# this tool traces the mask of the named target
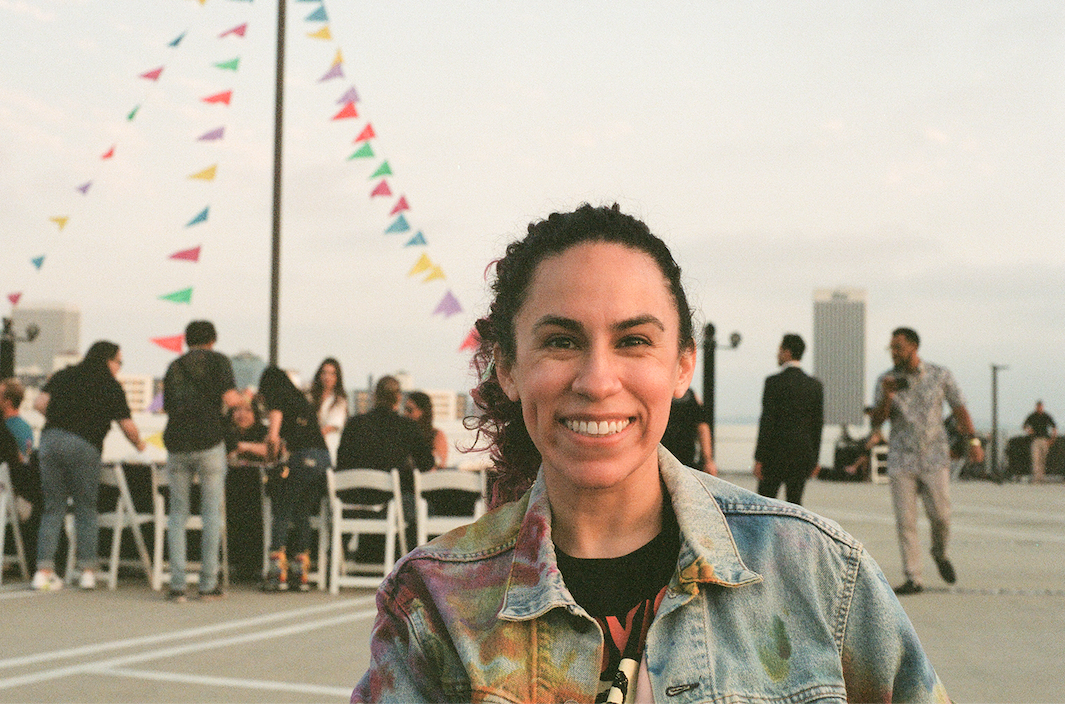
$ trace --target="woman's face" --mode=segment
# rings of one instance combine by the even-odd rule
[[[117,351],[115,356],[108,360],[108,367],[112,375],[117,377],[117,375],[121,369],[123,363],[121,351]]]
[[[335,366],[331,364],[326,364],[322,366],[320,373],[320,380],[324,391],[329,392],[333,391],[336,386],[338,373]]]
[[[679,350],[679,317],[667,282],[654,260],[641,251],[612,243],[584,243],[541,262],[532,278],[525,301],[514,320],[516,352],[510,363],[497,351],[500,383],[510,399],[521,402],[525,425],[542,457],[549,490],[601,490],[626,487],[628,479],[647,481],[658,472],[656,449],[667,424],[672,398],[681,396],[688,387],[694,370],[694,349]]]
[[[253,425],[255,418],[253,411],[248,405],[242,405],[236,407],[233,412],[233,419],[236,426],[242,430],[246,430]]]
[[[412,400],[407,400],[404,406],[405,415],[409,418],[416,421],[420,420],[423,414],[422,410]]]

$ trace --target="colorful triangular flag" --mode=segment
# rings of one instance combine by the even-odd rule
[[[332,38],[327,24],[319,30],[313,33],[309,33],[307,36],[311,38],[327,40],[331,40]]]
[[[211,141],[224,139],[224,126],[207,132],[200,136],[197,141]]]
[[[229,35],[234,35],[244,37],[247,29],[247,23],[244,23],[224,32],[218,36],[219,38],[223,38]]]
[[[422,232],[419,231],[409,240],[405,243],[404,247],[413,246],[423,246],[427,245],[427,243]]]
[[[101,160],[107,160],[113,158],[115,152],[116,146],[112,145],[110,149],[101,156]]]
[[[12,293],[8,295],[8,299],[12,306],[16,306],[20,300],[22,293],[18,292],[16,293]]]
[[[35,267],[39,271],[42,267],[46,256],[42,255],[41,256],[35,257],[31,259],[31,262]]]
[[[371,192],[370,197],[381,196],[388,196],[393,195],[388,185],[386,180],[382,180]]]
[[[132,121],[136,115],[140,108],[139,104],[130,111],[127,116],[127,121]]]
[[[359,102],[360,98],[354,86],[352,86],[337,100],[337,104],[343,104],[351,102]]]
[[[463,310],[459,302],[449,289],[434,311],[433,315],[441,314],[446,318],[461,312]]]
[[[380,166],[369,178],[372,179],[388,175],[392,175],[393,172],[391,170],[388,162],[386,159]]]
[[[359,117],[354,103],[347,103],[331,120],[335,120]]]
[[[140,77],[145,79],[154,81],[158,81],[159,78],[164,68],[165,67],[161,66],[157,68],[146,72],[140,75]]]
[[[185,36],[186,36],[187,32],[183,32],[168,44],[169,47],[177,47]]]
[[[432,280],[437,279],[447,279],[442,268],[437,265],[433,265],[428,276],[424,280],[423,278],[423,283],[426,283]]]
[[[158,297],[159,299],[172,302],[190,304],[193,288],[187,288],[185,289],[168,294],[162,295]]]
[[[151,342],[163,348],[179,354],[183,351],[184,335],[177,335],[168,337],[152,338],[150,340]]]
[[[324,82],[324,81],[336,78],[343,78],[344,76],[342,65],[341,63],[336,63],[331,66],[328,72],[321,77],[318,82]]]
[[[475,350],[479,347],[481,339],[475,328],[472,328],[463,342],[457,351]]]
[[[158,432],[150,435],[145,438],[145,442],[161,449],[165,449],[162,433]],[[148,410],[156,412],[161,412],[163,408],[162,403],[163,397],[161,392],[158,396],[159,403],[157,409],[153,408],[156,404],[154,399]]]
[[[232,94],[232,90],[229,90],[203,98],[201,102],[210,103],[221,103],[226,105],[230,105]]]
[[[156,393],[148,407],[148,412],[161,413],[163,410],[163,395],[161,391]],[[152,438],[158,438],[157,442],[161,444],[157,446],[162,447],[162,433],[156,433],[144,439],[145,441],[154,445],[157,443]]]
[[[433,265],[427,254],[423,253],[412,268],[407,275],[409,277],[421,273],[430,269]]]
[[[215,179],[217,168],[217,163],[199,172],[190,175],[188,178],[209,181],[211,181]]]
[[[191,220],[187,223],[186,227],[189,227],[199,223],[204,222],[208,219],[209,206],[206,207],[198,214]]]
[[[390,234],[408,231],[410,227],[405,217],[402,214],[385,230],[385,234]]]
[[[198,262],[201,250],[201,246],[197,246],[197,247],[176,252],[168,257],[171,259],[194,262]]]
[[[69,219],[69,216],[54,216],[49,218],[49,220],[57,224],[60,231],[62,231],[66,225]]]
[[[313,12],[305,18],[305,21],[312,22],[327,22],[328,18],[324,4],[323,4]]]
[[[371,124],[368,123],[364,129],[363,129],[353,142],[356,143],[374,138],[376,136]]]
[[[92,180],[77,187],[76,190],[83,194],[81,195],[86,195],[92,184]]]
[[[394,215],[400,212],[404,211],[409,210],[409,206],[406,200],[405,196],[401,196],[394,207],[390,212],[389,215]]]
[[[369,142],[365,142],[360,148],[347,158],[349,159],[374,157],[374,153],[371,145]]]
[[[238,57],[228,61],[215,63],[214,66],[220,69],[226,70],[237,71],[238,69],[240,59]]]

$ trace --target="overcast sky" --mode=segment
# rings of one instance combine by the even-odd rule
[[[468,357],[456,351],[486,303],[484,268],[533,220],[582,203],[619,203],[668,241],[681,264],[701,322],[744,335],[740,349],[717,354],[719,418],[753,418],[782,333],[794,331],[811,340],[813,290],[843,286],[867,291],[867,393],[890,361],[885,349],[891,328],[908,324],[922,333],[922,355],[955,371],[978,423],[990,419],[990,363],[1010,365],[1000,376],[1000,420],[1016,427],[1040,396],[1052,414],[1065,415],[1065,5],[1057,1],[839,3],[809,2],[706,3],[549,0],[322,2],[288,3],[280,362],[308,377],[327,354],[340,358],[349,387],[397,370],[409,371],[418,387],[469,389]],[[123,346],[127,371],[160,375],[173,356],[148,340],[181,333],[189,318],[214,319],[221,351],[267,354],[275,1],[215,0],[0,0],[0,233],[4,250],[3,293],[23,292],[23,304],[57,299],[81,307],[84,345],[105,337]],[[445,275],[426,282],[408,274],[424,253]],[[358,117],[334,120],[340,96],[356,87]],[[373,125],[372,158],[349,159],[366,124]],[[407,232],[387,234],[400,195],[407,199]],[[450,291],[464,310],[451,317],[432,313]],[[370,197],[386,160],[391,196]],[[169,259],[171,253],[202,246],[199,263]],[[192,287],[189,304],[159,298]],[[215,180],[188,178],[217,163]],[[230,105],[202,100],[232,89]],[[224,125],[223,140],[197,139]],[[339,57],[342,77],[323,79]],[[403,246],[420,231],[427,246]],[[246,34],[221,35],[246,22]],[[162,66],[157,81],[139,77]],[[207,206],[207,221],[188,225]],[[217,66],[238,58],[237,71]]]

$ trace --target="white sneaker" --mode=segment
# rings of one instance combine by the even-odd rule
[[[31,583],[31,589],[39,591],[56,591],[62,589],[64,583],[54,571],[45,569],[40,569],[35,574]]]
[[[85,590],[94,590],[96,587],[96,580],[94,571],[90,569],[86,569],[81,572],[79,579],[79,588]]]

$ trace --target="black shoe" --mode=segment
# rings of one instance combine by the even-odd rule
[[[198,595],[201,600],[210,601],[218,600],[224,598],[225,594],[219,585],[215,587],[215,588],[209,591],[199,591]]]
[[[944,557],[945,558],[934,558],[939,572],[944,581],[949,584],[954,584],[956,581],[956,573],[950,561]]]
[[[185,603],[187,599],[184,590],[170,589],[169,590],[166,596],[167,601],[174,603]]]
[[[895,594],[901,596],[921,593],[923,590],[923,586],[911,580],[907,580],[904,584],[894,588]]]

